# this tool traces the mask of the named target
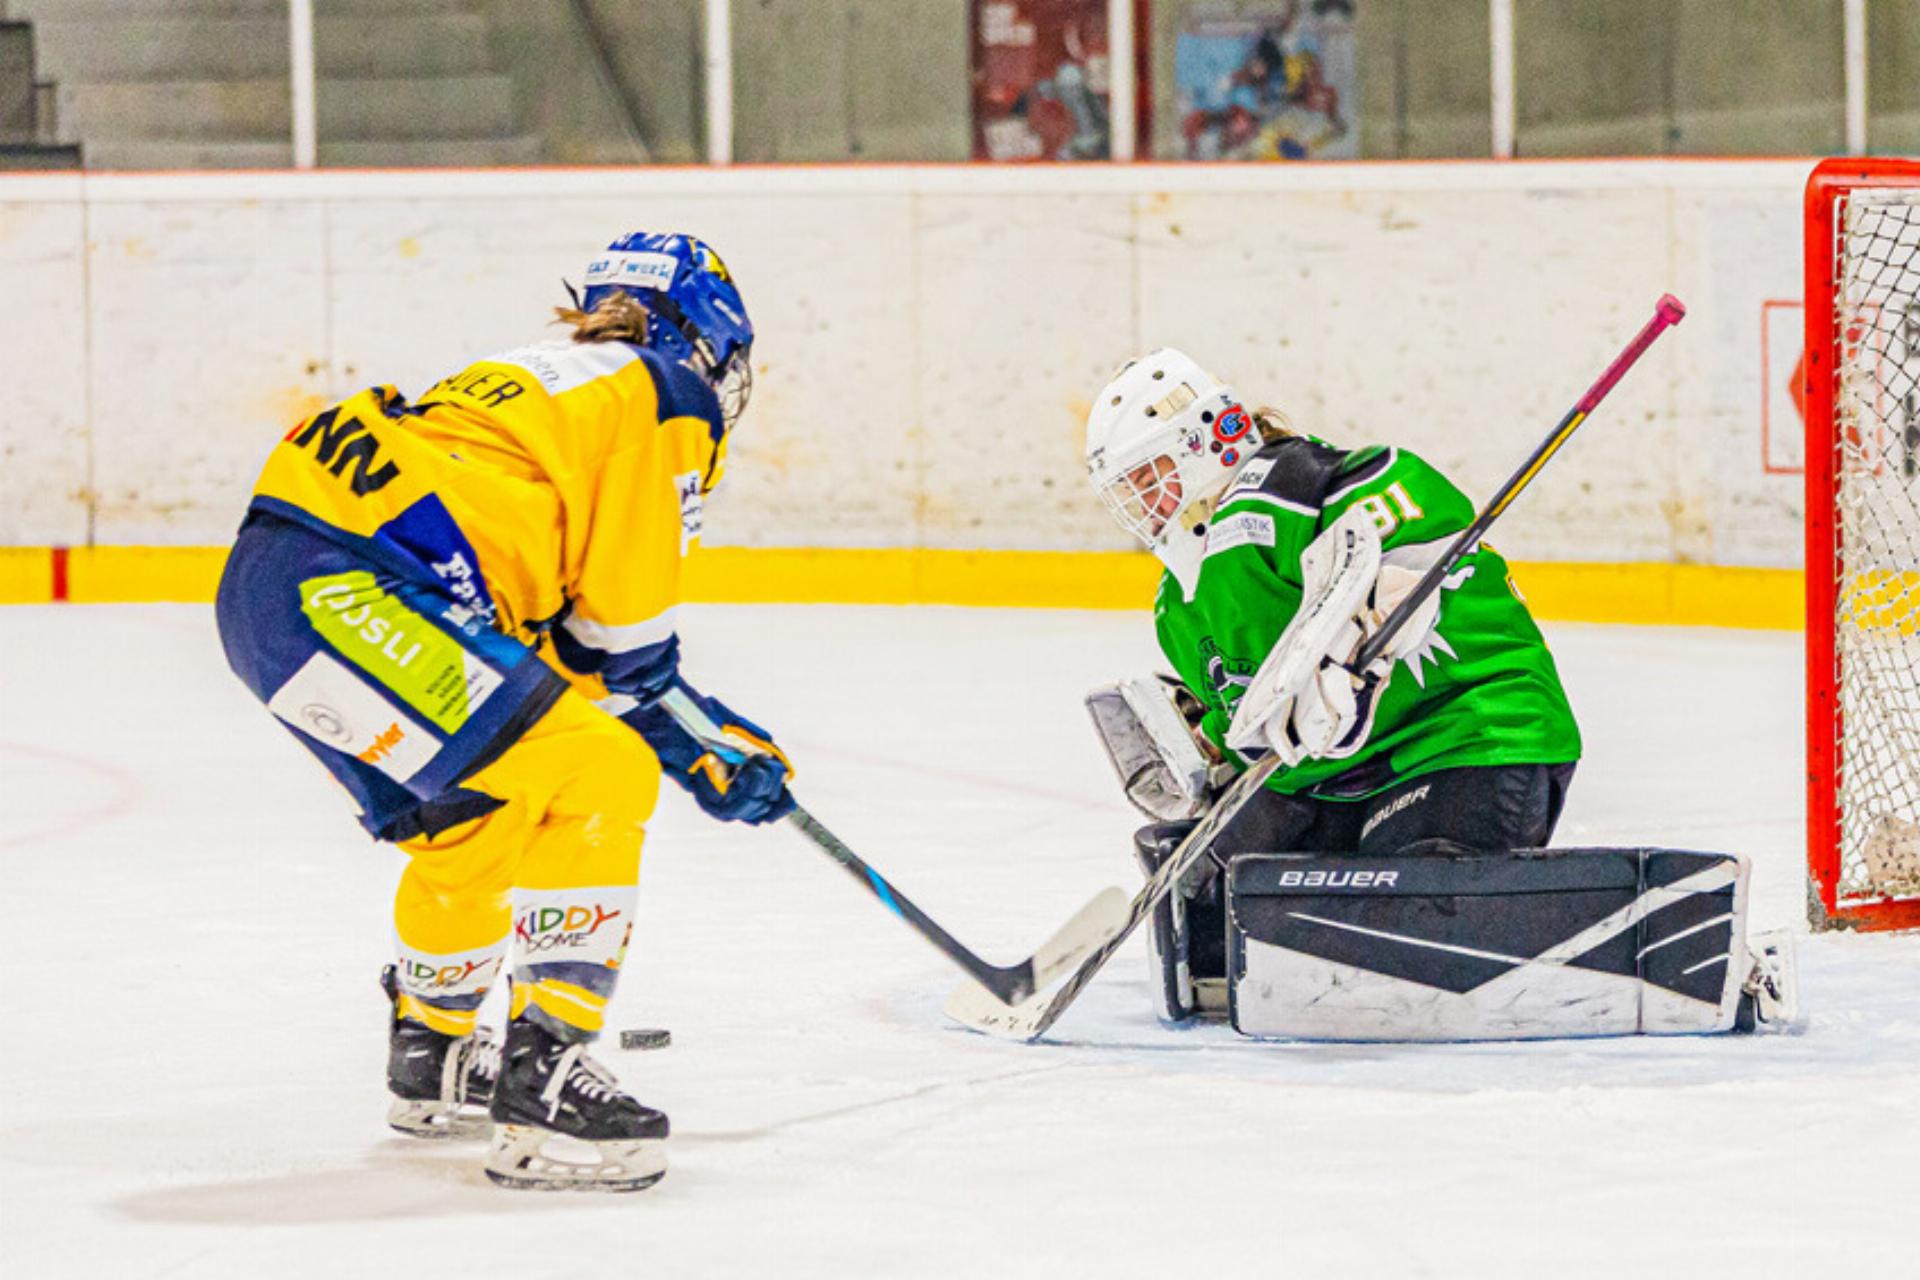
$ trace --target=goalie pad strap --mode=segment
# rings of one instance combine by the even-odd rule
[[[1191,921],[1186,909],[1186,897],[1177,886],[1157,903],[1145,927],[1149,990],[1157,1017],[1165,1024],[1180,1024],[1194,1016],[1196,1008],[1190,965]],[[1134,836],[1135,855],[1144,876],[1151,877],[1192,829],[1192,822],[1165,822],[1139,829]]]
[[[1234,860],[1229,879],[1229,976],[1234,1026],[1249,1035],[1361,1041],[1476,1040],[1726,1031],[1733,1027],[1741,989],[1750,969],[1745,943],[1748,865],[1739,856],[1645,849],[1437,853],[1427,857],[1368,858],[1309,855],[1246,855]]]

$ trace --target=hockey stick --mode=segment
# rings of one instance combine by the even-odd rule
[[[1045,1034],[1176,882],[1204,855],[1220,832],[1258,792],[1279,766],[1279,756],[1270,752],[1235,781],[1133,898],[1121,928],[1088,956],[1057,991],[1033,997],[1010,1009],[977,1000],[971,988],[958,989],[944,1007],[948,1016],[973,1029],[1028,1042]],[[1678,324],[1686,312],[1681,301],[1669,294],[1660,299],[1654,315],[1508,481],[1356,653],[1350,670],[1363,671],[1383,653],[1393,637],[1459,561],[1473,550],[1489,527],[1668,326]]]
[[[1027,959],[1010,966],[994,966],[958,941],[797,803],[787,820],[871,892],[878,899],[1003,1005],[1016,1004],[1043,988],[1121,927],[1126,915],[1127,902],[1123,891],[1110,887],[1091,900]],[[727,740],[722,729],[682,690],[675,687],[662,696],[660,704],[687,732],[724,759],[743,755],[742,743]]]

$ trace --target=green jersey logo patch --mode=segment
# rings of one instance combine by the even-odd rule
[[[1230,712],[1244,693],[1258,667],[1255,663],[1231,657],[1222,652],[1211,635],[1202,638],[1199,648],[1205,661],[1209,684],[1220,705]]]

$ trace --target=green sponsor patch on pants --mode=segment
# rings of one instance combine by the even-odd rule
[[[456,733],[502,681],[501,677],[438,627],[380,586],[371,572],[356,571],[307,579],[301,583],[301,610],[318,633],[377,682],[446,733]]]

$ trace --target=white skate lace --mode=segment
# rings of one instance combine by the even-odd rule
[[[501,1070],[503,1051],[502,1043],[489,1032],[483,1031],[475,1034],[467,1043],[467,1075],[476,1075],[489,1080],[497,1080]]]
[[[469,1081],[476,1076],[492,1082],[498,1079],[502,1058],[502,1044],[488,1030],[480,1029],[467,1036],[456,1040],[452,1051],[447,1054],[443,1070],[442,1096],[463,1105],[470,1097]]]
[[[539,1096],[548,1106],[547,1116],[550,1122],[557,1117],[564,1091],[570,1084],[577,1092],[597,1101],[603,1101],[619,1096],[617,1083],[606,1069],[585,1054],[586,1045],[575,1044],[568,1047],[553,1064],[551,1077]]]

